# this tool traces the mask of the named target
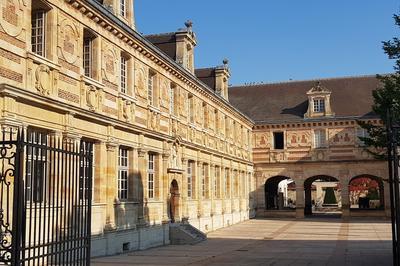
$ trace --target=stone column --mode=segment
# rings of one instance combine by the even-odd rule
[[[209,180],[209,198],[211,202],[211,207],[210,214],[211,218],[213,216],[215,212],[214,200],[215,190],[214,192],[215,187],[215,185],[214,187],[216,177],[215,176],[215,165],[211,163],[210,162],[208,170]]]
[[[165,153],[163,154],[162,155],[162,171],[160,175],[160,177],[162,180],[162,185],[160,189],[160,199],[162,199],[163,203],[163,215],[162,219],[163,223],[168,223],[169,221],[168,208],[169,200],[169,193],[170,195],[169,188],[169,184],[168,163],[171,154]]]
[[[182,214],[181,216],[183,221],[187,221],[189,216],[188,205],[188,201],[187,203],[188,197],[188,195],[187,190],[188,192],[187,174],[188,160],[184,158],[182,158],[182,169],[184,170],[182,174],[182,180],[180,192],[181,196],[181,204],[182,208],[181,212]]]
[[[203,179],[202,172],[202,168],[203,162],[199,161],[196,161],[196,189],[197,187],[196,193],[196,197],[198,205],[198,218],[203,217],[204,213],[203,215],[202,200],[203,200],[202,193],[202,177]]]
[[[296,173],[294,178],[296,187],[296,218],[304,218],[305,198],[304,184],[303,175],[302,173]],[[311,194],[311,189],[310,192]]]
[[[339,172],[339,182],[341,189],[341,199],[342,217],[344,218],[348,218],[350,215],[350,208],[349,189],[349,172],[346,170],[344,170]]]
[[[107,167],[105,172],[106,180],[106,187],[105,191],[106,203],[106,223],[105,228],[108,230],[114,230],[116,227],[116,220],[114,207],[117,191],[116,185],[117,185],[116,179],[117,177],[117,157],[118,147],[116,143],[110,142],[106,142],[106,150],[107,156],[106,154]]]

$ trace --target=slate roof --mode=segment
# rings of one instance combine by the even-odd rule
[[[176,60],[176,35],[175,31],[170,33],[157,34],[151,35],[149,35],[143,36],[167,55],[174,60]]]
[[[254,85],[234,86],[229,88],[229,97],[231,104],[237,108],[256,122],[261,123],[271,123],[303,121],[308,107],[308,98],[306,94],[319,80],[321,85],[332,91],[331,98],[331,106],[336,118],[363,117],[376,117],[371,108],[373,102],[372,91],[380,86],[380,83],[375,76],[359,76],[357,77],[352,77],[334,78],[317,80],[295,81],[277,83]]]
[[[216,85],[215,68],[203,68],[201,69],[195,69],[195,76],[212,89],[215,90]]]

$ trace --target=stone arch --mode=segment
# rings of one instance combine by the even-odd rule
[[[283,181],[291,181],[290,184],[295,184],[294,180],[287,176],[283,175],[279,175],[268,178],[265,182],[264,185],[265,209],[270,210],[281,210],[288,207],[293,206],[293,202],[297,199],[292,195],[289,200],[287,186],[289,183],[286,184],[286,191],[280,191],[283,187],[280,188],[279,185]],[[295,192],[295,186],[294,188],[294,194]]]
[[[369,174],[360,174],[350,178],[348,185],[349,187],[349,193],[350,209],[384,209],[385,204],[384,195],[384,184],[383,179],[377,176]],[[363,185],[366,188],[362,189]]]
[[[313,211],[312,210],[313,203],[312,196],[312,185],[314,182],[319,180],[327,182],[339,182],[339,179],[335,177],[328,175],[317,175],[307,178],[304,182],[305,202],[304,214],[307,215],[312,215]]]

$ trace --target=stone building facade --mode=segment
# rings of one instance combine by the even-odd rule
[[[185,220],[206,233],[247,219],[255,215],[252,199],[248,197],[254,189],[251,137],[253,122],[229,103],[227,86],[229,77],[229,70],[226,60],[223,66],[212,68],[206,80],[196,76],[194,66],[194,53],[196,38],[189,21],[185,28],[169,35],[172,54],[158,44],[156,37],[140,35],[135,29],[132,0],[6,0],[0,2],[0,122],[3,129],[23,128],[41,135],[76,141],[83,139],[94,144],[94,161],[92,223],[92,256],[114,254],[122,251],[124,243],[129,243],[128,249],[141,249],[169,243],[168,223]]]
[[[390,212],[389,189],[387,181],[388,170],[386,162],[375,160],[358,137],[366,137],[366,131],[359,126],[359,121],[367,122],[377,125],[381,125],[379,118],[371,111],[373,90],[379,86],[378,80],[372,76],[362,76],[360,77],[336,78],[317,81],[296,81],[271,84],[231,87],[229,91],[231,103],[254,120],[255,124],[253,132],[253,156],[256,179],[256,203],[258,216],[295,216],[300,218],[313,213],[312,191],[316,189],[312,184],[316,181],[322,182],[327,181],[338,186],[337,192],[341,201],[342,217],[357,216],[388,216]],[[357,210],[349,207],[351,183],[360,178],[374,179],[379,185],[379,208],[367,210]],[[290,186],[295,189],[294,203],[296,208],[278,210],[274,201],[278,184],[286,178],[295,182]]]

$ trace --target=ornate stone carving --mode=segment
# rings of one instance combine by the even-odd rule
[[[0,22],[1,28],[9,35],[15,37],[19,36],[23,30],[24,13],[24,8],[26,5],[26,0],[2,0],[0,3],[0,15],[1,13]]]
[[[159,98],[161,100],[159,101],[162,107],[166,108],[170,107],[168,106],[169,104],[169,86],[168,82],[164,80],[164,81],[161,82]]]
[[[35,87],[40,94],[46,96],[50,95],[51,83],[51,73],[50,68],[46,65],[39,65],[36,70],[35,73]]]
[[[147,94],[146,93],[146,86],[145,88],[146,81],[145,70],[141,67],[137,69],[136,74],[136,82],[135,86],[136,92],[140,97],[145,98],[146,98]]]
[[[64,59],[67,63],[73,64],[77,61],[79,52],[79,45],[80,35],[78,27],[73,22],[66,18],[63,18],[59,26],[58,43],[59,43],[58,50],[58,56]]]
[[[158,131],[160,126],[159,121],[160,114],[156,112],[149,110],[148,111],[148,126],[150,129]]]
[[[96,87],[92,85],[86,87],[86,102],[87,106],[91,111],[95,111],[98,109],[99,105],[99,95],[98,91]]]
[[[109,44],[105,43],[103,47],[102,54],[102,70],[103,78],[104,78],[110,82],[116,84],[117,82],[117,62],[118,62],[117,58],[117,53],[114,47],[113,47]]]
[[[125,100],[122,104],[122,110],[123,118],[124,118],[126,122],[132,122],[133,118],[134,110],[134,105],[131,101]]]

